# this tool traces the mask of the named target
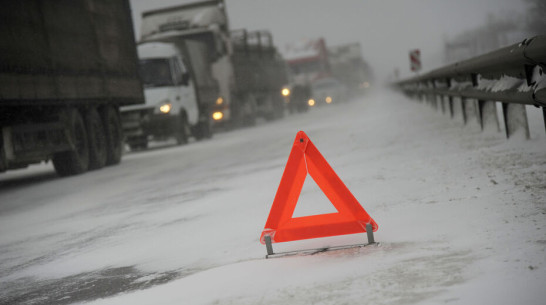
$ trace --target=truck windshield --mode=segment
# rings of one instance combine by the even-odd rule
[[[170,68],[169,59],[161,58],[155,59],[141,59],[139,65],[140,75],[142,80],[145,87],[152,87],[173,86],[174,84]]]

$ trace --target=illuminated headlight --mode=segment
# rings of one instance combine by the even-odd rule
[[[160,112],[167,114],[171,111],[172,107],[173,106],[169,103],[168,103],[161,105],[159,108]]]
[[[315,100],[313,99],[309,99],[308,102],[309,107],[310,106],[314,106],[315,104]]]
[[[288,88],[284,88],[281,90],[281,94],[285,97],[288,97],[290,94],[291,93],[289,89]]]
[[[218,97],[216,101],[216,105],[222,105],[224,101],[225,100],[221,97]]]
[[[212,114],[212,118],[217,121],[222,119],[224,115],[223,114],[222,112],[215,112]]]
[[[328,96],[325,98],[325,102],[329,104],[332,102],[332,97]]]

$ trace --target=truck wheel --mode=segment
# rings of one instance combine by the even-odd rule
[[[268,121],[279,119],[284,117],[284,100],[275,98],[276,97],[268,96],[268,101],[270,105],[270,112],[269,112],[265,115],[265,119]]]
[[[84,121],[79,111],[75,109],[72,109],[67,112],[67,123],[69,130],[70,138],[74,145],[74,150],[54,154],[52,159],[55,170],[61,176],[66,176],[79,174],[87,171],[89,164],[89,147],[88,136]]]
[[[104,167],[106,163],[107,159],[107,143],[105,133],[105,128],[103,122],[96,109],[94,108],[87,112],[86,119],[86,127],[88,132],[89,146],[89,169],[98,169]]]
[[[210,119],[205,120],[207,121],[200,121],[193,127],[192,132],[195,139],[199,141],[200,140],[207,138],[212,138],[213,133],[212,130],[212,123]]]
[[[250,114],[246,116],[244,120],[244,126],[251,127],[256,125],[256,114]]]
[[[249,94],[245,97],[245,102],[246,114],[243,119],[243,126],[248,126],[246,127],[254,126],[256,125],[257,113],[257,104],[256,100],[253,95]]]
[[[283,99],[274,99],[274,106],[275,118],[278,119],[283,118],[285,115],[285,104]]]
[[[104,124],[104,129],[106,137],[107,151],[106,165],[112,165],[117,164],[121,161],[122,151],[123,145],[122,144],[123,136],[120,118],[117,111],[114,107],[109,106],[104,108],[102,112],[102,116]]]
[[[310,109],[309,108],[307,101],[302,101],[298,104],[297,111],[297,112],[301,113],[306,112]]]
[[[179,116],[179,119],[175,125],[175,136],[177,144],[180,145],[187,144],[188,142],[188,135],[187,131],[188,129],[188,125],[185,114],[181,113]]]
[[[266,109],[264,114],[263,112],[263,117],[268,121],[272,121],[276,119],[277,117],[277,112],[275,100],[270,96],[267,96],[261,100],[262,108]]]
[[[127,144],[128,144],[131,151],[146,150],[148,147],[148,141],[147,136],[140,136],[136,137],[133,137],[127,140]]]

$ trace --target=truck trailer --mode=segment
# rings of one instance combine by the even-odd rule
[[[0,17],[0,172],[51,160],[58,174],[64,176],[82,173],[88,170],[119,163],[121,158],[123,138],[119,113],[119,106],[143,103],[143,89],[138,75],[137,56],[129,0],[18,0],[4,2]]]

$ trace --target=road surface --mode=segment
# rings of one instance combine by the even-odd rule
[[[181,146],[159,143],[148,151],[126,154],[120,165],[69,178],[57,178],[51,165],[45,164],[0,175],[0,304],[69,304],[83,302],[94,304],[309,304],[540,304],[546,297],[543,285],[546,280],[546,141],[540,116],[532,114],[532,140],[505,139],[503,132],[482,133],[477,125],[463,126],[461,118],[451,119],[425,105],[410,101],[396,93],[383,91],[345,103],[321,107],[272,122],[260,122],[256,127],[215,134],[213,139]],[[336,172],[379,226],[375,246],[276,259],[264,259],[267,250],[258,240],[266,220],[295,136],[299,130],[304,130]],[[332,212],[332,207],[312,180],[307,179],[294,215],[299,216]],[[365,233],[273,245],[276,251],[365,243]]]

